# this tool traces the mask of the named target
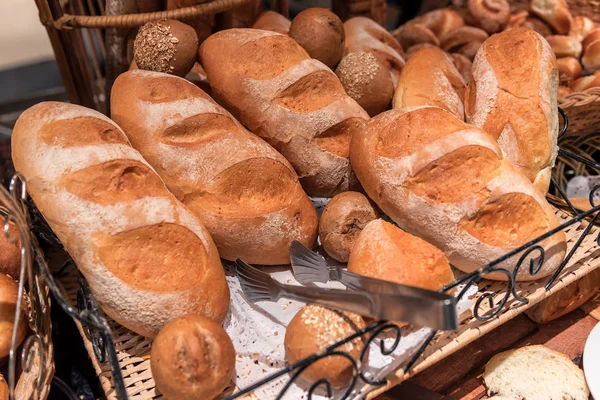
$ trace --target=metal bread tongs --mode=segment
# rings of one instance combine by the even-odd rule
[[[394,314],[401,315],[394,320],[407,322],[418,326],[432,328],[438,330],[455,330],[458,326],[456,300],[454,296],[447,294],[386,281],[356,274],[334,265],[329,265],[323,256],[309,249],[297,241],[293,241],[290,248],[292,268],[296,279],[303,285],[316,282],[323,283],[330,281],[338,281],[354,291],[361,291],[376,296],[385,296],[385,306],[394,309]]]

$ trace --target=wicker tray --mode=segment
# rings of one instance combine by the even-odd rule
[[[427,368],[495,328],[513,318],[533,305],[600,266],[600,249],[594,241],[600,230],[594,226],[563,271],[559,279],[548,292],[544,288],[545,280],[520,283],[516,286],[518,295],[529,298],[529,304],[518,303],[512,299],[505,306],[505,311],[497,317],[487,322],[482,322],[469,315],[461,323],[459,331],[439,334],[407,375],[400,371],[388,377],[388,383],[369,394],[367,398],[372,398],[409,377]],[[128,394],[131,400],[142,400],[163,398],[156,391],[150,368],[150,351],[151,341],[130,331],[113,321],[109,320],[114,337],[119,360]],[[117,399],[109,366],[97,362],[92,345],[81,325],[77,324],[91,358],[107,399]],[[59,279],[72,303],[76,303],[77,292],[79,284],[75,270],[71,267]],[[483,292],[493,293],[500,298],[506,293],[506,283],[483,280],[479,285],[480,291],[476,296],[481,296]],[[571,226],[565,230],[569,249],[573,247],[587,223],[583,222]],[[571,217],[563,211],[555,210],[561,224]]]

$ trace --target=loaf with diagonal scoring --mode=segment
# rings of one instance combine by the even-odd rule
[[[165,323],[176,317],[190,313],[201,314],[219,322],[223,322],[229,306],[229,291],[217,250],[208,232],[193,214],[170,193],[154,170],[130,144],[122,130],[112,121],[98,112],[80,106],[54,102],[43,102],[25,111],[16,122],[12,137],[12,156],[15,167],[25,177],[29,194],[88,282],[95,297],[104,311],[119,323],[141,335],[153,338]]]
[[[240,258],[249,263],[272,265],[289,263],[290,242],[296,240],[311,248],[316,240],[317,216],[314,207],[298,181],[295,171],[283,156],[261,139],[248,131],[227,112],[199,88],[183,79],[166,74],[137,70],[121,74],[114,83],[111,98],[111,111],[113,120],[122,127],[132,144],[156,170],[167,186],[204,224],[214,239],[221,257],[230,260]]]
[[[350,157],[357,176],[370,198],[403,229],[424,239],[444,251],[452,264],[467,273],[481,267],[556,227],[558,222],[550,206],[529,180],[508,161],[493,138],[478,128],[463,122],[447,111],[437,107],[416,107],[386,111],[371,119],[364,130],[354,135],[351,145]],[[562,261],[566,250],[565,232],[560,231],[540,243],[545,251],[544,263],[537,275],[530,275],[529,262],[525,262],[518,271],[517,280],[536,280],[554,272]],[[514,257],[497,265],[512,271],[518,260]],[[508,279],[502,272],[485,276],[492,279]],[[540,252],[534,251],[530,257],[538,257]]]
[[[336,75],[322,63],[309,57],[305,50],[290,37],[273,32],[254,29],[230,29],[213,34],[200,46],[199,54],[212,88],[213,97],[250,130],[264,139],[289,160],[295,169],[306,192],[313,196],[330,196],[356,187],[357,183],[348,158],[349,142],[352,134],[361,128],[369,115],[352,99],[348,96]]]

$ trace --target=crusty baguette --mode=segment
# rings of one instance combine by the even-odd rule
[[[112,118],[125,132],[133,145],[156,170],[172,193],[189,208],[207,228],[214,240],[222,258],[233,260],[240,258],[249,263],[272,265],[289,264],[289,248],[292,241],[296,240],[311,248],[316,240],[317,220],[316,211],[307,195],[303,192],[295,172],[287,160],[260,138],[250,133],[226,111],[201,90],[189,82],[171,75],[138,70],[124,73],[114,83],[111,99]]]
[[[415,107],[387,111],[369,120],[365,128],[353,136],[350,154],[353,167],[365,191],[378,206],[403,229],[424,239],[444,251],[452,264],[466,273],[480,267],[556,227],[558,223],[551,208],[543,196],[503,155],[501,150],[493,138],[481,130],[465,123],[443,109],[435,107]],[[566,246],[565,233],[560,232],[541,242],[545,252],[545,260],[538,274],[531,277],[527,261],[517,274],[517,281],[538,279],[554,272],[564,257]],[[515,257],[498,265],[512,271],[519,257]],[[506,279],[505,274],[488,274],[489,279]]]
[[[201,45],[199,52],[201,62],[207,73],[215,99],[235,116],[251,131],[267,141],[287,158],[295,169],[306,192],[314,196],[330,196],[356,187],[357,182],[348,159],[349,142],[353,133],[361,128],[369,115],[347,94],[336,75],[322,63],[309,57],[305,50],[289,37],[278,33],[253,29],[231,29],[214,34]]]
[[[564,354],[553,350],[543,345],[533,345],[500,353],[492,357],[485,367],[483,378],[489,393],[498,393],[503,399],[544,400],[562,399],[577,400],[589,400],[589,392],[583,371],[579,368]]]
[[[465,98],[465,110],[468,122],[484,130],[496,139],[509,160],[514,163],[525,176],[532,181],[541,193],[546,193],[549,187],[551,171],[557,155],[558,117],[557,95],[558,73],[556,58],[547,41],[534,31],[521,28],[515,28],[493,36],[486,40],[476,55],[472,68],[472,76]]]
[[[403,49],[395,38],[381,26],[374,21],[366,17],[352,17],[344,22],[344,29],[346,37],[344,51],[344,55],[354,52],[369,52],[376,56],[391,72],[394,86],[396,86],[400,74],[405,63]]]
[[[174,317],[197,312],[221,323],[229,306],[229,292],[217,250],[208,232],[189,210],[170,193],[154,170],[130,144],[122,130],[112,121],[98,112],[75,105],[45,101],[25,111],[16,122],[12,138],[12,156],[15,167],[26,179],[29,194],[88,282],[95,297],[105,312],[119,323],[141,335],[153,338],[163,325]],[[159,92],[154,100],[161,101]]]
[[[415,52],[407,62],[400,77],[393,99],[393,108],[400,108],[416,106],[435,106],[443,108],[464,121],[464,108],[463,101],[466,87],[462,77],[454,65],[451,58],[444,52],[436,47],[426,47]]]

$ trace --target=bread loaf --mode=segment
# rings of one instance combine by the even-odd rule
[[[454,277],[447,258],[442,251],[421,239],[403,231],[397,227],[379,218],[368,223],[360,233],[357,238],[350,254],[348,265],[348,271],[358,274],[402,284],[437,291],[453,281]]]
[[[254,133],[262,137],[286,157],[295,169],[306,192],[313,196],[332,196],[355,187],[357,182],[348,159],[349,140],[354,132],[361,128],[368,115],[357,103],[346,94],[337,76],[322,63],[313,59],[291,38],[272,32],[249,29],[232,29],[214,34],[201,45],[199,53],[213,91],[213,96]]]
[[[365,323],[360,315],[338,311],[314,304],[309,304],[300,309],[292,319],[287,327],[284,343],[288,363],[294,363],[314,354],[324,350],[329,346],[365,328]],[[353,366],[349,360],[343,357],[334,355],[326,357],[313,363],[301,373],[301,377],[311,385],[321,379],[327,379],[334,388],[343,388],[349,384],[354,373]],[[361,336],[350,342],[338,347],[337,351],[347,352],[354,360],[358,359],[364,345],[364,338]]]
[[[353,135],[350,154],[353,167],[367,194],[391,218],[403,229],[426,240],[443,251],[454,266],[466,272],[480,267],[556,227],[558,223],[552,210],[543,196],[503,155],[501,150],[492,137],[476,127],[466,124],[445,110],[435,107],[414,107],[384,112],[368,121],[366,128]],[[540,243],[545,250],[545,261],[538,274],[531,276],[527,267],[519,269],[517,280],[536,280],[554,272],[563,259],[566,249],[565,234],[561,231]],[[512,271],[518,259],[518,255],[498,265]],[[489,279],[507,279],[504,274],[489,274]]]
[[[431,11],[426,13],[411,20],[410,23],[421,25],[426,27],[438,37],[438,39],[443,37],[452,30],[465,25],[464,21],[460,14],[455,11],[446,8]]]
[[[496,33],[507,25],[510,15],[510,8],[507,0],[468,0],[467,4],[468,10],[476,25],[489,33]]]
[[[558,73],[555,55],[546,41],[534,31],[520,28],[509,30],[493,36],[485,42],[475,58],[472,69],[472,76],[465,98],[465,110],[468,122],[484,130],[497,140],[507,157],[542,193],[546,193],[549,187],[551,171],[557,155],[558,113],[556,93],[558,84]]]
[[[9,220],[9,227],[8,231],[11,238],[15,238],[17,240],[11,243],[4,233],[4,214],[0,212],[0,232],[0,275],[6,274],[13,278],[18,280],[20,276],[21,258],[21,248],[19,234],[17,227],[13,222]]]
[[[9,355],[14,325],[15,316],[17,308],[18,282],[9,276],[4,274],[0,274],[0,365],[2,360]],[[18,347],[22,342],[26,335],[28,327],[28,313],[26,303],[23,302],[21,308],[21,318],[18,325],[16,342]]]
[[[582,46],[579,40],[573,36],[561,35],[552,35],[545,38],[550,45],[555,54],[557,58],[564,57],[571,57],[580,58],[582,51]]]
[[[252,28],[256,29],[267,30],[283,34],[287,34],[289,32],[291,21],[284,16],[276,12],[272,11],[265,11],[259,16],[252,26]]]
[[[222,258],[233,261],[239,257],[249,263],[272,265],[289,264],[289,248],[292,241],[296,240],[311,248],[316,241],[317,221],[316,212],[309,198],[302,190],[296,174],[287,160],[261,139],[249,132],[226,111],[198,88],[182,79],[169,75],[138,70],[128,72],[118,77],[112,89],[111,104],[112,119],[123,129],[133,145],[163,179],[168,189],[201,221],[211,234]]]
[[[566,0],[531,0],[530,7],[531,11],[552,26],[557,33],[562,34],[568,34],[571,28],[572,17]]]
[[[366,197],[362,194],[357,192],[344,192],[333,197],[327,204],[323,211],[319,224],[319,236],[321,244],[328,255],[340,262],[348,262],[351,251],[357,238],[364,227],[371,221],[377,218],[377,212]]]
[[[86,278],[96,299],[104,311],[119,323],[141,335],[153,337],[166,322],[180,315],[198,313],[217,321],[223,321],[229,305],[229,292],[217,250],[209,234],[199,221],[168,191],[159,177],[137,151],[132,148],[122,130],[113,122],[98,112],[75,105],[45,101],[25,111],[16,122],[12,137],[12,156],[15,167],[27,180],[29,193],[36,205]],[[161,94],[154,92],[154,102],[161,102]]]
[[[483,379],[489,393],[497,393],[504,398],[513,399],[556,399],[589,400],[589,393],[583,371],[579,368],[564,354],[553,350],[543,345],[533,345],[503,352],[496,355],[486,364]]]
[[[577,59],[573,57],[566,57],[562,58],[557,58],[557,66],[559,73],[559,84],[567,86],[574,80],[579,78],[582,73],[582,69],[581,65]]]
[[[317,59],[332,69],[336,66],[341,59],[344,52],[345,33],[343,24],[339,17],[329,10],[322,8],[309,8],[299,13],[292,22],[289,31],[289,35],[301,46],[306,50],[310,57]]]
[[[205,399],[212,400],[220,396],[225,389],[230,385],[235,377],[235,350],[230,338],[222,327],[213,321],[200,315],[191,314],[173,319],[159,332],[152,345],[150,361],[152,375],[160,392],[168,399],[187,400]]]
[[[376,56],[390,71],[392,75],[392,79],[395,87],[405,62],[403,56],[403,49],[395,38],[381,26],[371,19],[364,17],[353,17],[344,22],[344,29],[346,36],[344,55],[351,53],[364,51],[369,52]]]
[[[465,90],[465,83],[449,56],[438,48],[433,47],[419,50],[407,61],[395,92],[393,100],[393,108],[399,108],[428,105],[440,107],[450,112],[464,121],[464,107],[463,102]]]

